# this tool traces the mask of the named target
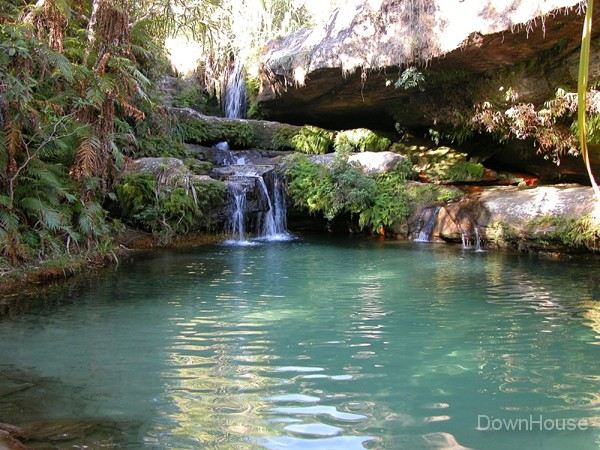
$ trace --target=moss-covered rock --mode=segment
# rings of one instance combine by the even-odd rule
[[[213,166],[212,162],[207,161],[203,161],[193,158],[188,158],[183,161],[185,165],[189,170],[189,171],[195,175],[208,175],[211,170],[212,170]]]
[[[212,228],[216,218],[222,209],[225,200],[226,188],[224,183],[203,175],[194,174],[181,160],[174,158],[142,158],[129,163],[116,184],[116,205],[120,216],[127,224],[154,233],[164,244],[179,235]],[[198,161],[201,167],[205,162]]]
[[[232,148],[248,148],[255,145],[255,136],[253,128],[247,123],[239,121],[216,121],[200,120],[197,118],[186,118],[181,123],[184,141],[188,143],[203,145],[211,145],[223,141],[227,141]]]
[[[334,146],[336,152],[345,153],[354,152],[358,151],[363,152],[367,151],[378,152],[387,150],[390,146],[391,142],[388,138],[381,136],[370,130],[365,128],[359,128],[339,132],[336,136]]]
[[[268,150],[277,150],[294,149],[291,138],[297,134],[301,127],[285,124],[260,120],[234,119],[204,115],[188,108],[172,108],[173,112],[177,115],[185,143],[210,146],[221,141],[227,141],[232,148],[240,149],[253,147]]]

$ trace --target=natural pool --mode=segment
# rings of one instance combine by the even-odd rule
[[[155,252],[85,281],[66,283],[37,306],[12,309],[0,322],[0,422],[32,425],[46,445],[52,434],[51,448],[96,447],[188,449],[196,448],[409,449],[431,448],[526,449],[597,449],[600,445],[600,264],[591,261],[551,262],[496,253],[466,252],[454,247],[345,239],[308,239],[243,247],[209,246],[190,251]],[[588,431],[481,431],[489,419],[529,418],[530,414],[559,424],[562,419],[583,419]]]

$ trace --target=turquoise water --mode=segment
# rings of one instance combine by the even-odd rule
[[[83,431],[54,438],[51,449],[80,445],[128,448],[411,449],[448,448],[593,449],[600,448],[600,265],[589,261],[559,263],[495,253],[474,253],[447,246],[398,244],[392,242],[313,238],[291,242],[242,247],[209,246],[190,251],[154,252],[93,278],[65,285],[34,306],[27,300],[0,322],[0,422],[23,424],[34,422],[42,446],[44,430],[56,423]],[[487,418],[527,418],[531,415],[559,423],[563,419],[583,420],[589,429],[572,431],[483,431]]]

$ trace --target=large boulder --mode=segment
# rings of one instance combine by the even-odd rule
[[[491,245],[519,247],[521,249],[549,250],[567,247],[586,247],[590,250],[598,250],[600,235],[593,236],[595,230],[600,233],[600,225],[595,225],[589,220],[596,206],[593,190],[588,187],[577,185],[558,185],[527,188],[505,186],[488,188],[468,194],[463,200],[441,207],[437,212],[432,230],[431,237],[448,241],[460,241],[464,238],[474,240],[477,234]],[[411,220],[413,236],[418,233],[430,211],[421,211]]]
[[[354,163],[359,165],[365,174],[372,175],[386,173],[394,169],[400,161],[402,161],[406,158],[394,152],[387,151],[382,152],[365,152],[352,154],[348,159],[349,163]]]

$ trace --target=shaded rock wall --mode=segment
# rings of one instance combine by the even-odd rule
[[[481,146],[491,147],[497,164],[528,171],[551,181],[574,179],[584,181],[582,165],[576,158],[563,153],[559,169],[537,153],[537,142],[529,136],[498,144],[497,137],[488,135],[484,126],[472,123],[478,106],[488,103],[502,113],[515,105],[531,104],[538,110],[555,96],[558,86],[570,92],[575,90],[582,25],[581,4],[575,0],[528,1],[514,0],[431,0],[376,0],[355,2],[337,11],[325,27],[311,30],[302,30],[281,40],[272,42],[263,57],[262,86],[259,100],[262,111],[270,118],[298,124],[311,123],[337,129],[365,126],[377,129],[393,129],[396,122],[403,128],[422,132],[429,129],[450,130],[453,137],[467,135],[469,151],[478,152]],[[415,65],[423,79],[415,85],[394,86],[406,68]],[[594,41],[592,52],[591,79],[600,77],[600,45]],[[506,156],[504,150],[516,141],[523,144]],[[595,151],[593,157],[597,167],[600,163],[600,153]],[[600,8],[596,8],[595,21],[600,20]],[[568,131],[568,123],[556,127]]]

